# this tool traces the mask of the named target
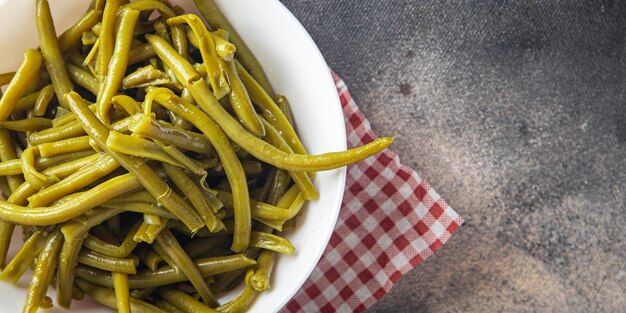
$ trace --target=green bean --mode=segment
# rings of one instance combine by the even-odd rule
[[[129,130],[133,132],[170,145],[174,145],[182,149],[204,154],[214,154],[215,151],[210,142],[205,135],[178,128],[172,126],[156,120],[149,117],[144,114],[137,114],[132,117],[132,120],[129,125]]]
[[[235,224],[234,230],[235,234],[231,248],[236,252],[240,252],[248,246],[249,234],[251,227],[251,220],[248,190],[243,169],[229,141],[216,123],[209,118],[198,109],[190,104],[185,102],[164,89],[155,89],[155,93],[163,92],[170,95],[164,97],[158,96],[156,101],[160,104],[190,122],[206,135],[220,158],[229,179],[230,185],[233,191],[234,198]]]
[[[99,82],[103,84],[108,73],[111,59],[114,54],[114,46],[116,41],[115,34],[116,22],[118,10],[120,4],[120,0],[110,0],[105,3],[103,11],[99,40],[98,53],[96,61],[96,70]]]
[[[157,10],[163,17],[165,19],[172,17],[176,15],[168,5],[160,1],[154,0],[140,0],[138,1],[134,1],[124,5],[121,9],[133,9],[139,11],[150,11]]]
[[[67,95],[71,108],[77,118],[91,137],[96,141],[98,145],[110,155],[127,170],[132,173],[151,194],[161,203],[185,223],[192,231],[196,231],[202,227],[203,223],[200,218],[177,194],[172,192],[171,188],[156,175],[142,160],[118,153],[108,148],[106,142],[109,135],[109,131],[96,117],[88,108],[80,96],[74,92]]]
[[[68,112],[64,114],[58,115],[53,120],[53,127],[58,128],[71,122],[77,123],[74,115],[69,111]],[[96,110],[96,106],[95,104],[91,104],[90,103],[89,108],[92,112]],[[61,108],[59,109],[63,110],[65,109]],[[57,109],[59,108],[58,106]]]
[[[267,190],[267,194],[263,195],[263,199],[270,204],[276,204],[289,187],[291,180],[288,172],[284,170],[276,168],[273,168],[273,172],[271,176],[268,177],[266,182]]]
[[[58,42],[60,50],[65,52],[73,46],[80,39],[82,34],[93,27],[99,21],[103,14],[102,10],[91,9],[87,12],[79,21],[60,35],[58,39]]]
[[[96,268],[108,271],[129,274],[136,274],[136,265],[133,259],[129,259],[115,258],[107,256],[94,252],[87,250],[81,250],[78,256],[78,262]]]
[[[41,208],[29,208],[17,205],[4,201],[0,201],[0,218],[16,223],[26,225],[37,225],[42,226],[61,223],[73,218],[107,201],[116,195],[131,191],[140,187],[141,185],[138,179],[133,174],[124,174],[111,179],[75,196],[72,202],[66,202],[56,206]]]
[[[45,244],[42,251],[39,253],[35,267],[33,277],[30,281],[22,313],[36,313],[40,307],[43,307],[43,302],[47,292],[48,287],[53,277],[58,257],[63,241],[63,237],[60,231],[56,230],[53,234],[50,235]]]
[[[128,96],[124,95],[117,95],[112,98],[112,102],[116,105],[117,105],[123,108],[129,116],[132,116],[136,114],[141,112],[141,109],[138,103],[132,98]]]
[[[187,156],[182,152],[173,146],[168,146],[158,141],[154,141],[159,147],[161,149],[174,159],[181,165],[186,169],[190,171],[194,174],[202,177],[203,181],[205,180],[208,174],[204,168],[195,160]]]
[[[230,302],[223,305],[217,308],[218,311],[224,313],[242,313],[246,312],[255,300],[258,293],[254,288],[247,286],[241,294]]]
[[[200,107],[218,124],[231,140],[260,160],[283,169],[295,171],[316,171],[333,169],[357,162],[373,155],[387,148],[394,140],[390,137],[383,137],[363,146],[351,150],[340,152],[333,152],[317,155],[288,154],[274,147],[251,134],[228,113],[217,101],[202,78],[193,70],[193,66],[185,59],[176,54],[175,50],[166,42],[158,37],[147,34],[146,39],[152,44],[162,61],[169,64],[171,68],[175,70],[177,79],[188,88]],[[162,95],[162,98],[168,96]]]
[[[120,245],[111,244],[92,235],[88,235],[83,242],[83,246],[87,248],[92,251],[108,256],[118,258],[124,258],[128,256],[137,245],[138,243],[133,240],[133,235],[137,230],[142,223],[136,223],[127,235],[124,240]]]
[[[0,161],[7,161],[17,159],[14,145],[8,130],[0,128]],[[7,176],[7,180],[9,187],[11,191],[15,191],[24,181],[20,174],[15,176]]]
[[[135,235],[134,234],[133,240],[140,242],[145,242],[151,245],[159,235],[167,226],[168,219],[166,219],[159,225],[152,225],[148,224],[144,221]]]
[[[81,279],[77,279],[76,282],[77,285],[88,294],[97,302],[110,308],[117,309],[117,301],[115,296],[115,292],[111,289],[107,288],[103,288],[89,283]],[[130,309],[132,312],[151,313],[166,313],[166,312],[146,302],[137,299],[131,298],[130,301]]]
[[[165,152],[156,144],[148,140],[133,136],[125,135],[111,130],[106,142],[107,148],[113,151],[139,157],[151,159],[181,167],[183,166],[180,163]]]
[[[188,44],[185,30],[183,26],[175,26],[170,28],[171,31],[172,43],[176,50],[179,54],[186,57],[188,54]],[[176,14],[179,15],[181,14]]]
[[[39,149],[39,152],[42,157],[50,157],[61,154],[80,151],[92,148],[89,144],[89,136],[79,136],[81,137],[76,137],[53,142],[42,143],[38,145]]]
[[[0,272],[4,269],[6,264],[6,260],[11,241],[11,238],[15,229],[15,225],[9,222],[4,221],[0,219]],[[7,186],[8,188],[8,183]]]
[[[17,254],[0,274],[0,280],[14,284],[16,283],[19,279],[32,264],[35,259],[46,243],[48,235],[44,230],[36,230],[24,244]]]
[[[263,169],[262,165],[259,161],[243,160],[241,162],[244,172],[247,176],[254,175],[262,173]],[[208,174],[211,176],[224,176],[224,168],[219,164],[214,167],[211,170]]]
[[[236,52],[236,46],[228,42],[229,36],[227,31],[223,29],[218,29],[211,33],[212,37],[215,43],[217,54],[224,60],[229,62],[233,61],[234,57],[234,53]]]
[[[118,196],[107,202],[107,204],[120,203],[141,203],[156,204],[157,202],[155,197],[150,194],[147,190],[143,189],[138,191]]]
[[[152,214],[148,213],[144,213],[143,216],[143,220],[145,224],[150,225],[154,225],[159,226],[163,224],[159,215]]]
[[[292,179],[302,192],[306,200],[310,200],[319,199],[319,194],[308,174],[304,172],[300,172],[290,171],[289,174]],[[287,153],[295,153],[292,149],[281,135],[277,129],[265,120],[263,118],[263,122],[266,130],[266,134],[265,138],[269,143]]]
[[[28,139],[31,145],[37,145],[43,143],[55,141],[85,135],[85,132],[77,121],[71,121],[67,123],[58,127],[47,129],[37,132],[31,134]]]
[[[230,41],[237,47],[238,52],[237,57],[246,68],[252,73],[256,80],[260,82],[264,89],[274,98],[274,93],[272,87],[264,73],[262,67],[248,47],[225,17],[221,13],[213,0],[208,1],[194,0],[195,3],[198,10],[213,29],[223,29],[228,32]]]
[[[41,53],[45,62],[45,66],[50,77],[60,104],[64,108],[68,107],[63,95],[73,90],[73,87],[65,67],[65,62],[62,55],[56,35],[55,27],[52,18],[48,1],[46,0],[37,0],[36,5],[36,16],[35,21],[41,49]]]
[[[292,208],[288,209],[284,209],[276,206],[261,202],[251,200],[251,210],[253,218],[258,219],[266,219],[271,220],[284,221],[289,219],[296,215],[299,210],[302,206],[305,200],[302,197],[300,202],[299,200],[299,207],[297,205]],[[222,202],[226,208],[232,208],[232,196],[229,192],[218,190],[217,198]]]
[[[57,273],[57,302],[64,307],[70,307],[72,296],[72,284],[73,284],[80,250],[83,241],[89,229],[96,225],[101,223],[113,216],[119,214],[122,210],[100,209],[89,211],[76,220],[65,224],[61,229],[65,237],[65,241],[61,250],[59,266]]]
[[[124,9],[121,14],[120,21],[120,25],[116,33],[114,50],[109,62],[105,52],[98,55],[108,62],[103,66],[108,67],[104,72],[100,71],[102,75],[107,75],[103,81],[102,86],[98,95],[96,105],[97,105],[99,118],[103,121],[105,125],[111,124],[106,110],[107,104],[111,102],[111,98],[115,95],[124,77],[128,63],[128,55],[133,37],[133,32],[139,16],[139,11],[131,9]],[[105,28],[107,23],[103,22],[103,28],[101,33],[105,33],[112,30]],[[102,41],[99,51],[104,51],[103,47],[104,41]],[[105,18],[107,14],[107,7],[105,7]],[[110,38],[101,36],[100,39],[106,38]],[[109,6],[109,1],[106,5]],[[113,16],[113,21],[116,19]],[[113,1],[115,4],[117,1]]]
[[[250,245],[254,247],[270,250],[289,255],[295,251],[295,249],[291,243],[286,239],[282,237],[268,233],[262,232],[253,231],[251,234],[251,238]]]
[[[225,227],[221,220],[214,213],[222,207],[214,207],[211,202],[209,202],[199,187],[180,169],[167,164],[162,164],[166,174],[171,178],[174,183],[190,201],[199,213],[208,229],[213,232],[219,231]]]
[[[26,181],[34,188],[38,190],[49,185],[57,182],[59,177],[53,176],[47,176],[38,172],[35,168],[35,159],[39,153],[37,147],[30,147],[22,152],[21,158],[21,164],[22,172]]]
[[[22,96],[30,82],[34,80],[37,75],[38,77],[42,62],[41,54],[36,49],[28,49],[24,54],[24,60],[11,80],[5,91],[4,95],[0,99],[0,121],[4,121],[7,119]]]
[[[0,162],[0,176],[2,176],[17,175],[22,174],[21,165],[21,160],[19,159],[15,159],[13,160],[6,161],[4,162]]]
[[[39,169],[46,168],[58,165],[67,162],[73,161],[78,159],[96,154],[96,152],[92,149],[87,149],[78,151],[66,153],[50,157],[42,157],[38,158],[35,162],[35,167]]]
[[[287,119],[287,120],[291,126],[295,125],[294,123],[293,116],[291,111],[291,107],[288,100],[286,96],[281,95],[277,95],[277,99],[276,103]]]
[[[40,93],[39,91],[32,93],[22,97],[19,100],[13,109],[13,113],[16,113],[33,109],[36,103]]]
[[[265,135],[265,130],[253,106],[247,91],[237,73],[234,62],[227,62],[223,60],[220,60],[221,67],[225,69],[226,75],[231,87],[231,91],[229,94],[229,101],[233,110],[240,121],[250,132],[256,136],[260,136],[261,137]]]
[[[44,116],[46,112],[48,106],[54,95],[54,87],[50,84],[42,88],[38,95],[36,102],[34,106],[34,116]]]
[[[195,35],[197,40],[206,71],[208,74],[208,78],[216,98],[219,99],[230,93],[230,88],[224,74],[222,67],[220,66],[214,43],[213,38],[199,18],[193,14],[186,14],[168,19],[167,23],[172,26],[181,25],[185,23],[189,26]]]
[[[166,74],[150,65],[148,65],[138,69],[134,72],[126,76],[122,81],[122,87],[125,89],[137,88],[141,88],[151,86],[162,85],[171,83],[170,78]]]
[[[129,289],[128,282],[128,274],[122,273],[113,272],[112,274],[114,283],[114,289],[117,305],[117,311],[120,313],[131,313],[131,309]]]
[[[0,127],[10,130],[25,132],[36,131],[48,128],[52,126],[52,123],[50,119],[38,117],[24,119],[23,120],[7,121],[0,122]]]
[[[7,72],[9,73],[4,73],[0,74],[0,86],[2,86],[8,84],[13,78],[16,74],[16,72]]]
[[[110,173],[119,167],[119,164],[111,157],[107,155],[104,155],[90,166],[82,168],[69,176],[58,182],[41,190],[28,198],[29,202],[29,207],[38,207],[48,205],[54,201],[68,195],[85,187]]]
[[[164,260],[162,258],[146,245],[139,245],[135,250],[135,254],[139,257],[140,261],[147,266],[150,271],[153,272],[157,270],[157,266]],[[78,273],[80,277],[80,267]],[[137,274],[141,276],[141,273]],[[135,288],[140,288],[139,286]]]
[[[144,44],[133,48],[129,51],[128,58],[128,64],[131,65],[144,61],[156,56],[156,53],[150,44]]]
[[[85,46],[91,45],[95,44],[99,37],[93,31],[89,30],[82,34],[81,41],[82,45]]]
[[[170,303],[170,302],[163,299],[158,299],[155,301],[155,305],[160,308],[168,312],[173,313],[187,313],[174,305]]]
[[[156,238],[154,247],[157,253],[159,253],[166,261],[171,266],[175,269],[179,269],[186,276],[205,302],[210,306],[214,306],[218,305],[215,297],[210,290],[199,269],[196,265],[185,252],[171,232],[167,228],[161,232],[161,234]]]
[[[257,259],[257,263],[253,270],[253,274],[246,278],[248,279],[247,284],[259,292],[270,288],[270,280],[271,274],[273,270],[276,255],[273,251],[267,250],[263,250],[259,255]]]
[[[162,298],[169,302],[173,304],[180,309],[186,312],[203,313],[215,313],[220,312],[209,307],[198,301],[186,293],[175,288],[161,288],[156,291]]]
[[[127,211],[146,214],[155,215],[164,218],[173,219],[177,217],[167,210],[159,206],[156,202],[152,203],[132,202],[126,202],[118,203],[109,201],[109,202],[103,204],[100,206],[107,208],[123,209]]]
[[[78,85],[84,88],[94,95],[98,94],[99,87],[97,79],[89,72],[80,67],[70,63],[71,64],[67,64],[68,73],[72,81],[74,81]]]

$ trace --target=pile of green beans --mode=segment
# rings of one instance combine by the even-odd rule
[[[0,74],[0,85],[5,86],[0,102],[0,214],[0,280],[15,284],[29,267],[34,270],[23,312],[35,312],[53,304],[46,295],[49,284],[56,284],[58,305],[67,307],[86,293],[98,302],[120,312],[245,312],[260,293],[270,287],[276,253],[290,254],[296,251],[292,244],[278,233],[293,225],[305,202],[320,197],[313,182],[315,172],[337,168],[363,160],[387,148],[394,138],[381,138],[352,150],[310,156],[297,135],[287,99],[273,90],[261,66],[211,0],[194,0],[208,25],[199,16],[185,13],[183,9],[158,0],[96,0],[75,25],[57,37],[47,0],[36,0],[36,26],[41,48],[26,50],[23,62],[15,72]],[[16,226],[22,228],[24,244],[16,255],[8,259],[9,246]],[[233,288],[243,282],[245,290],[230,302],[220,304],[215,294]]]

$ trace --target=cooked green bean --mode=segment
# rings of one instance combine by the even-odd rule
[[[159,226],[163,224],[159,215],[152,214],[148,213],[144,213],[143,216],[144,223],[148,225],[154,225]]]
[[[155,203],[129,202],[120,202],[122,203],[110,202],[110,201],[101,205],[103,207],[108,208],[123,209],[127,211],[132,212],[154,215],[164,218],[173,219],[177,217],[167,210],[161,207],[157,204],[155,199]]]
[[[218,59],[213,38],[199,18],[199,17],[193,14],[186,14],[168,19],[167,23],[173,26],[187,24],[195,35],[197,40],[206,71],[208,74],[208,78],[216,98],[219,99],[230,93],[230,87]],[[167,65],[171,68],[170,64]]]
[[[158,236],[167,226],[168,219],[167,218],[162,221],[160,225],[151,225],[145,222],[145,219],[142,223],[139,229],[132,239],[138,242],[145,242],[151,245]]]
[[[67,66],[69,76],[72,81],[78,85],[84,88],[96,96],[98,93],[99,87],[97,79],[89,72],[80,67],[70,63]]]
[[[252,101],[258,106],[259,106],[265,119],[272,125],[284,136],[285,140],[294,151],[299,154],[308,154],[294,130],[293,123],[289,121],[285,114],[266,91],[246,70],[241,64],[237,63],[236,65],[240,78],[248,92]]]
[[[57,155],[50,157],[42,157],[38,158],[35,162],[35,167],[39,169],[46,168],[59,165],[66,162],[70,162],[87,156],[91,156],[97,153],[92,149],[79,150],[81,151],[65,153]]]
[[[132,98],[128,96],[124,95],[117,95],[112,98],[112,102],[116,105],[117,105],[123,108],[129,116],[132,116],[136,114],[141,112],[141,109],[138,103]]]
[[[108,149],[121,153],[138,157],[151,159],[181,167],[183,166],[180,163],[165,152],[155,143],[145,139],[133,136],[125,135],[115,131],[111,131],[107,139],[106,144]]]
[[[183,101],[179,98],[172,95],[170,90],[163,89],[154,89],[154,93],[164,92],[168,96],[164,97],[158,96],[157,101],[158,103],[185,119],[191,122],[206,135],[220,158],[229,179],[230,185],[233,191],[233,198],[235,214],[235,234],[231,248],[237,253],[248,247],[250,228],[251,230],[251,218],[247,183],[245,180],[245,174],[241,165],[229,141],[216,123],[209,118],[198,109],[190,104]]]
[[[225,227],[221,220],[214,213],[222,207],[214,207],[211,202],[208,201],[207,197],[197,185],[185,174],[183,170],[167,164],[162,164],[165,172],[179,189],[180,189],[193,205],[200,215],[209,230],[215,232],[220,230]]]
[[[53,202],[87,186],[110,173],[119,167],[119,164],[111,157],[107,155],[104,155],[90,166],[84,167],[67,177],[41,190],[28,198],[30,207],[35,207],[46,206]]]
[[[277,95],[277,99],[276,103],[287,119],[287,120],[291,126],[295,125],[294,123],[293,116],[291,110],[291,106],[286,96],[282,95]]]
[[[188,88],[199,105],[222,129],[228,136],[233,141],[260,160],[286,170],[299,171],[317,171],[333,169],[357,162],[373,155],[385,149],[393,142],[393,138],[389,137],[380,138],[370,143],[357,148],[341,152],[333,152],[317,155],[288,154],[276,148],[252,135],[225,110],[217,101],[202,78],[193,70],[193,66],[185,59],[180,56],[167,42],[154,35],[146,35],[146,39],[151,43],[162,61],[168,64],[175,70],[177,78],[182,84]],[[171,98],[173,97],[162,93],[161,98]]]
[[[87,12],[79,21],[60,35],[58,39],[59,47],[61,51],[65,51],[69,49],[76,43],[79,41],[83,33],[90,29],[97,23],[98,23],[103,14],[102,10],[92,9]]]
[[[21,165],[21,160],[19,159],[15,159],[13,160],[6,161],[4,162],[0,162],[0,176],[2,176],[17,175],[22,174]]]
[[[299,211],[302,206],[304,202],[304,198],[301,198],[297,205],[294,205],[293,208],[289,207],[289,209],[284,209],[280,207],[257,201],[251,200],[251,210],[253,218],[258,219],[266,219],[271,220],[284,221],[293,218]],[[229,192],[218,190],[217,196],[222,202],[226,208],[232,208],[232,196]]]
[[[156,291],[157,287],[148,287],[150,288],[139,289],[135,289],[130,291],[130,296],[136,299],[144,299],[150,296]]]
[[[158,266],[163,260],[162,258],[146,245],[139,245],[135,250],[135,254],[139,257],[140,261],[149,268],[151,272],[156,271]],[[141,273],[137,274],[141,276]],[[139,286],[135,288],[140,288]],[[79,273],[80,275],[80,268]]]
[[[9,131],[5,129],[0,129],[0,161],[7,161],[17,159],[17,156],[15,150]],[[7,182],[11,191],[15,191],[24,181],[23,177],[20,175],[13,176],[6,176]]]
[[[36,0],[36,16],[35,21],[42,55],[45,62],[45,66],[53,84],[57,98],[61,106],[65,108],[68,107],[63,95],[73,90],[73,87],[66,69],[65,64],[59,45],[56,34],[55,28],[50,10],[49,4],[47,0]]]
[[[217,311],[196,300],[196,299],[184,292],[175,288],[161,288],[156,291],[160,296],[177,307],[186,312],[203,313],[217,313],[220,311]]]
[[[319,198],[319,194],[311,179],[308,174],[304,172],[300,172],[290,171],[289,174],[293,181],[300,189],[304,195],[305,199],[309,200],[313,200]],[[294,151],[280,134],[278,130],[264,119],[263,118],[263,122],[266,130],[266,134],[265,138],[269,143],[287,153],[294,153]]]
[[[36,145],[47,142],[58,141],[64,139],[85,135],[85,132],[77,121],[71,121],[58,127],[51,128],[47,129],[37,132],[31,134],[28,139],[31,145]]]
[[[13,109],[12,113],[16,113],[33,109],[36,103],[40,93],[40,91],[35,92],[22,97],[19,100]]]
[[[85,46],[86,46],[95,44],[98,39],[98,35],[96,35],[93,31],[89,30],[82,34],[81,41],[84,47]]]
[[[76,284],[89,295],[97,302],[113,309],[117,309],[117,301],[115,297],[115,293],[112,289],[99,287],[81,279],[77,279]],[[130,308],[132,312],[151,313],[166,313],[166,312],[146,302],[137,299],[131,298],[130,301]]]
[[[189,256],[190,258],[194,259],[200,257],[205,254],[213,250],[219,246],[217,245],[223,244],[226,238],[220,237],[209,237],[207,238],[197,238],[186,244],[183,248]]]
[[[115,258],[103,255],[92,251],[86,250],[81,250],[78,256],[78,262],[96,268],[108,271],[129,274],[136,274],[136,267],[137,265],[133,259],[129,259]]]
[[[28,49],[24,54],[24,60],[11,80],[0,100],[0,121],[4,121],[7,119],[22,96],[30,82],[38,76],[42,63],[42,56],[36,49]]]
[[[202,167],[200,163],[186,155],[174,146],[168,146],[158,141],[154,141],[160,149],[166,153],[171,157],[177,161],[182,167],[190,171],[194,174],[202,177],[204,181],[208,175],[206,170]]]
[[[247,286],[244,290],[238,297],[234,299],[230,302],[223,305],[217,308],[218,311],[224,313],[242,313],[246,312],[255,300],[258,293],[254,288]]]
[[[215,151],[210,142],[205,135],[174,127],[151,118],[144,114],[137,114],[132,117],[132,120],[129,125],[129,130],[133,132],[170,145],[174,145],[182,149],[204,154],[214,154]]]
[[[34,188],[38,190],[51,184],[56,183],[59,179],[55,176],[47,176],[37,171],[35,167],[35,159],[39,154],[37,147],[30,147],[22,152],[21,158],[21,164],[22,172],[26,181]]]
[[[133,48],[129,51],[128,60],[128,64],[131,65],[148,60],[149,59],[156,56],[156,53],[150,44],[144,44]]]
[[[253,231],[251,234],[250,245],[254,247],[270,250],[289,255],[295,251],[295,249],[291,243],[286,239],[282,237],[268,233],[262,232]]]
[[[188,44],[185,30],[183,26],[179,25],[180,26],[174,26],[170,28],[171,34],[172,43],[178,53],[183,56],[188,56]],[[176,14],[179,15],[181,14]]]
[[[161,203],[185,223],[192,231],[196,231],[202,227],[203,223],[200,218],[176,193],[172,192],[171,188],[156,175],[142,160],[118,153],[108,148],[106,142],[109,135],[109,131],[96,117],[88,108],[80,96],[75,93],[71,93],[67,96],[70,107],[82,125],[92,138],[97,142],[99,146],[115,159],[119,163],[136,177],[147,190]]]
[[[151,11],[155,10],[159,12],[165,19],[175,16],[174,11],[166,4],[160,1],[154,0],[140,0],[138,1],[134,1],[129,3],[122,6],[122,10],[125,9],[133,9],[139,11]]]
[[[134,250],[138,243],[133,240],[133,236],[141,224],[137,223],[131,229],[125,238],[121,245],[116,245],[102,240],[92,235],[88,235],[83,242],[83,246],[95,252],[108,256],[118,258],[125,258]]]
[[[50,157],[61,154],[80,151],[92,148],[89,144],[89,136],[79,136],[81,137],[76,137],[53,142],[42,143],[38,145],[39,151],[41,157]]]
[[[96,66],[97,78],[102,85],[104,82],[110,66],[110,61],[114,53],[116,20],[120,4],[120,0],[110,0],[106,2],[104,6],[101,24],[100,35],[98,41],[98,53],[96,61]]]
[[[54,87],[50,84],[42,88],[39,93],[36,102],[34,106],[34,115],[39,117],[45,115],[47,108],[54,95]]]
[[[234,57],[234,53],[236,52],[236,47],[228,41],[229,35],[227,31],[222,29],[218,29],[210,33],[214,40],[217,53],[222,59],[229,62],[233,61]]]
[[[39,117],[32,117],[34,118],[29,118],[21,120],[7,121],[0,122],[0,127],[10,130],[24,132],[36,131],[48,128],[52,126],[52,123],[50,119]]]
[[[128,280],[128,274],[122,273],[114,272],[112,273],[114,284],[114,289],[117,305],[117,311],[120,313],[131,313],[130,295],[129,291]]]
[[[150,194],[147,190],[143,189],[138,191],[118,196],[109,201],[107,204],[118,203],[141,203],[156,204],[157,202],[155,197]]]
[[[203,277],[201,271],[185,252],[171,232],[167,228],[161,232],[161,234],[156,238],[154,247],[157,253],[163,257],[170,266],[184,273],[204,301],[210,306],[214,306],[218,305],[217,301]]]
[[[42,250],[38,255],[36,264],[34,270],[33,278],[29,284],[22,313],[34,313],[38,311],[40,307],[43,307],[42,303],[46,295],[47,290],[53,277],[58,257],[63,241],[63,237],[60,231],[57,230],[49,236]]]
[[[24,244],[17,254],[0,274],[0,280],[14,284],[15,284],[24,273],[30,267],[37,256],[44,247],[47,240],[48,234],[43,230],[36,230]]]
[[[101,75],[106,75],[97,98],[98,116],[107,126],[110,122],[106,109],[112,98],[117,92],[122,81],[128,65],[128,55],[133,37],[133,32],[139,16],[139,11],[131,9],[123,9],[121,15],[120,20],[120,24],[115,37],[115,46],[109,61],[105,52],[98,55],[108,63],[100,64],[108,68],[104,71],[100,70]],[[101,44],[99,51],[103,51],[104,38],[109,38],[100,36]],[[107,8],[111,2],[107,2],[105,9],[105,18],[107,14]],[[105,33],[110,30],[103,28],[102,32]],[[103,21],[103,27],[107,26]],[[113,17],[113,24],[116,19]]]
[[[270,279],[273,269],[275,261],[276,253],[272,251],[268,250],[263,250],[259,255],[257,259],[257,263],[253,269],[253,274],[246,278],[248,279],[247,284],[259,292],[264,290],[270,288]]]
[[[236,56],[240,61],[250,72],[269,94],[273,98],[275,97],[272,87],[261,66],[251,51],[232,26],[219,10],[213,0],[193,0],[201,14],[213,29],[223,29],[228,32],[230,41],[236,46],[238,51]]]
[[[124,89],[139,88],[168,84],[171,83],[170,78],[166,74],[150,65],[148,65],[138,69],[132,73],[123,78],[122,82],[122,86]]]

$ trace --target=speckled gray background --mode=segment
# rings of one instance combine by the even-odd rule
[[[626,307],[626,209],[626,3],[618,1],[473,1],[283,0],[314,38],[330,66],[346,80],[352,94],[379,134],[398,135],[394,148],[404,162],[418,170],[467,221],[446,246],[407,275],[382,300],[366,312],[624,312]]]

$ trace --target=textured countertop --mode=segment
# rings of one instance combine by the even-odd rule
[[[393,147],[404,163],[415,168],[467,220],[447,245],[407,275],[369,312],[623,312],[626,305],[626,160],[626,5],[613,1],[472,1],[282,0],[312,35],[331,68],[344,78],[352,94],[379,134],[398,136]]]

